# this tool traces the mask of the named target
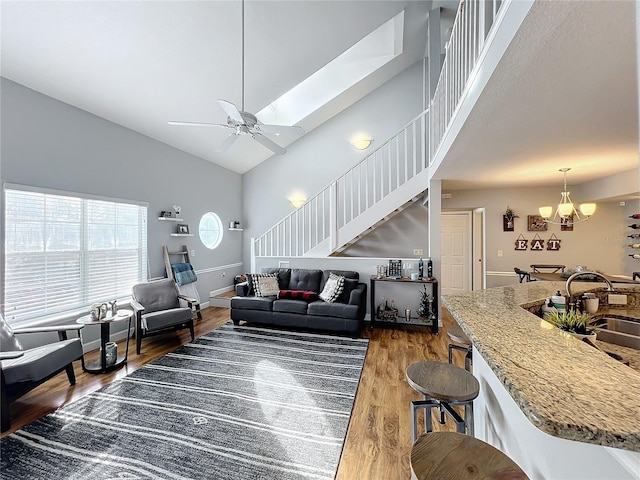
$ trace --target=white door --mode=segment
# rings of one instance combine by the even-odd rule
[[[468,292],[471,288],[471,212],[443,212],[441,218],[441,295]]]

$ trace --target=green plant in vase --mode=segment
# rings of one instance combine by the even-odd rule
[[[551,323],[562,330],[579,335],[591,335],[596,331],[592,328],[588,326],[592,318],[591,314],[574,311],[565,312],[559,311],[554,311],[549,313],[545,318]]]

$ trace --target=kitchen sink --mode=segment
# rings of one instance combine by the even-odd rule
[[[629,318],[618,318],[605,316],[593,320],[590,325],[596,328],[597,332],[597,339],[604,342],[640,350],[640,321]]]

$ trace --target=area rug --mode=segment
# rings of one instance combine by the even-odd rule
[[[238,479],[331,479],[335,476],[369,340],[308,333],[298,333],[226,324],[125,377],[25,427],[1,441],[1,478],[6,479]]]

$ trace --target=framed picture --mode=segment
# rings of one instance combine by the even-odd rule
[[[172,216],[172,212],[170,211],[161,211],[161,215],[160,216],[164,218],[171,218]]]
[[[513,232],[514,230],[514,219],[513,217],[509,218],[507,215],[503,215],[503,231],[506,232]]]
[[[561,231],[573,231],[574,219],[573,213],[571,216],[564,218],[561,219]]]
[[[178,233],[181,234],[189,234],[189,226],[186,224],[179,224],[178,227]]]
[[[547,224],[541,215],[527,215],[528,223],[528,231],[547,231]]]

